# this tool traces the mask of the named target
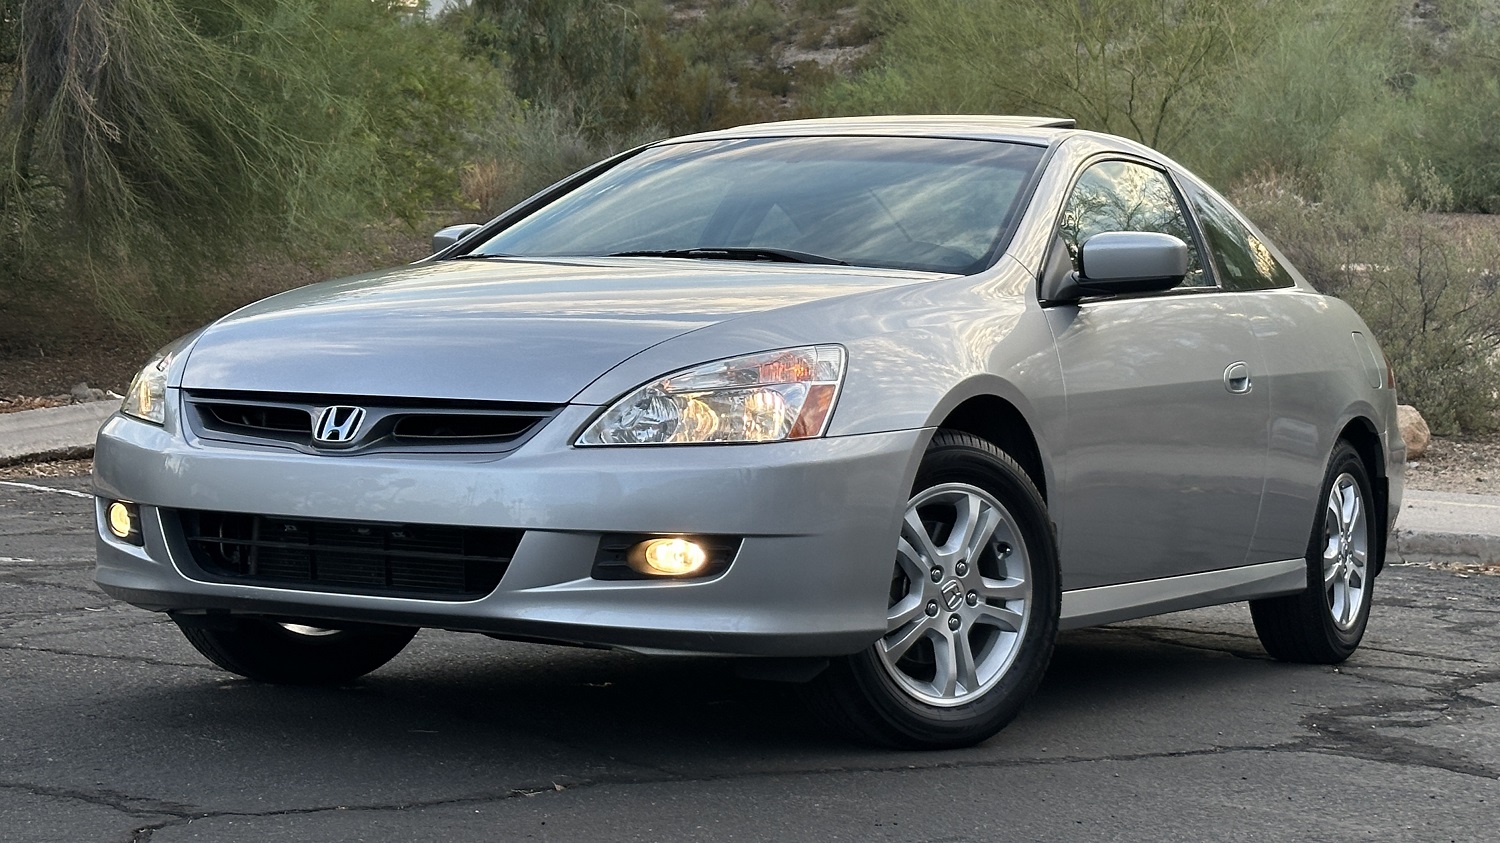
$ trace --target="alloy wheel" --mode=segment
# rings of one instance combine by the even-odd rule
[[[1323,553],[1323,584],[1334,625],[1346,632],[1357,623],[1366,596],[1369,545],[1366,506],[1358,482],[1347,472],[1339,475],[1329,492],[1324,519],[1325,546]]]
[[[908,695],[931,706],[960,706],[980,697],[1001,680],[1016,657],[1027,626],[1032,599],[1030,561],[1015,518],[994,496],[977,486],[951,482],[926,489],[914,497],[906,508],[899,540],[885,634],[875,648],[885,670]]]

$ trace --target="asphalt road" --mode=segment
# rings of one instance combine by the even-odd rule
[[[682,840],[941,841],[1044,840],[1496,840],[1500,830],[1500,578],[1393,567],[1378,581],[1376,613],[1362,649],[1342,668],[1282,665],[1263,657],[1243,605],[1187,613],[1064,635],[1042,690],[1019,719],[997,738],[973,750],[923,754],[873,750],[846,743],[806,717],[792,688],[735,679],[727,664],[503,643],[451,633],[425,632],[394,662],[351,688],[316,690],[259,686],[221,673],[202,660],[165,619],[112,601],[92,586],[91,502],[85,498],[0,484],[0,841],[105,841]],[[36,482],[81,491],[83,480]]]

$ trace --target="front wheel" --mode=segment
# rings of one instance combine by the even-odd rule
[[[885,634],[867,650],[837,661],[810,687],[815,702],[831,722],[863,739],[891,746],[935,749],[968,746],[992,736],[1012,720],[1040,682],[1052,653],[1059,611],[1058,567],[1052,527],[1037,487],[1013,459],[985,441],[964,433],[940,430],[926,451],[902,520],[891,581]]]
[[[1336,664],[1348,658],[1361,642],[1372,605],[1375,568],[1370,557],[1379,545],[1377,530],[1384,529],[1379,514],[1372,509],[1373,498],[1369,476],[1362,459],[1352,446],[1342,440],[1333,452],[1321,489],[1319,511],[1310,539],[1307,556],[1308,588],[1299,594],[1251,601],[1250,606],[1256,632],[1267,652],[1277,659],[1299,663]]]
[[[221,668],[252,680],[280,684],[325,685],[349,682],[382,666],[401,652],[417,632],[416,628],[373,626],[326,628],[259,618],[240,618],[225,624],[202,625],[184,617],[177,623],[187,639],[202,655]]]

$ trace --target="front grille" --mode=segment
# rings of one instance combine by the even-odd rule
[[[426,453],[505,453],[518,447],[560,410],[560,406],[498,402],[322,395],[287,395],[194,389],[186,394],[187,420],[194,433],[200,438],[249,444],[272,444],[315,453],[421,452]],[[359,407],[366,412],[353,440],[322,444],[314,439],[314,427],[326,407]]]
[[[497,587],[520,541],[522,530],[292,518],[235,513],[178,511],[183,533],[195,563],[211,580],[301,590],[445,600],[470,600],[485,596]]]

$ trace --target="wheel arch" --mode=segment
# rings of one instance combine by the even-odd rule
[[[1012,457],[1026,472],[1036,486],[1044,501],[1048,500],[1048,462],[1044,459],[1042,450],[1027,418],[1014,403],[993,393],[981,393],[968,396],[952,407],[937,423],[937,427],[971,434],[991,443]]]
[[[1338,435],[1338,440],[1348,442],[1358,454],[1370,477],[1376,513],[1381,522],[1376,536],[1378,545],[1375,556],[1374,574],[1378,575],[1384,565],[1390,523],[1389,502],[1389,482],[1381,437],[1374,422],[1365,416],[1355,416],[1346,423]]]

